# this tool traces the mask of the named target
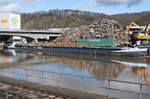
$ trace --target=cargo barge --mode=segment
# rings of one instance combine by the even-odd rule
[[[6,48],[11,49],[13,48],[21,50],[27,50],[42,51],[55,52],[72,53],[88,54],[101,55],[112,55],[119,56],[117,55],[126,56],[135,56],[139,55],[143,56],[147,54],[147,50],[149,49],[145,48],[129,47],[115,47],[115,41],[112,39],[78,39],[77,42],[77,44],[82,45],[91,45],[89,46],[67,46],[63,47],[63,45],[59,46],[61,45],[56,46],[58,45],[52,46],[54,45],[44,46],[40,46],[36,45],[30,46],[32,45],[24,45],[24,43],[20,44],[20,42],[18,43],[19,42],[14,42],[14,41],[11,43],[5,43],[3,47]],[[96,47],[98,46],[106,46],[104,47]]]
[[[142,56],[146,55],[147,51],[147,48],[139,48],[123,47],[96,47],[88,48],[72,47],[60,47],[44,46],[25,46],[17,45],[13,48],[17,49],[26,50],[41,51],[57,52],[62,52],[67,53],[71,52],[72,53],[77,53],[86,54],[93,55],[91,54],[98,55],[108,55],[123,56],[137,56],[141,55]]]

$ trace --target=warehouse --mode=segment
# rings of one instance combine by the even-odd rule
[[[0,30],[12,30],[10,29],[20,30],[21,28],[21,18],[20,14],[9,13],[5,12],[1,12],[0,15]]]

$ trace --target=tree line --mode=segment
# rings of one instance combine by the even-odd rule
[[[79,27],[83,25],[88,25],[92,24],[92,22],[96,20],[104,17],[111,18],[115,19],[116,20],[122,25],[126,25],[130,24],[131,21],[135,21],[137,24],[142,25],[146,25],[150,23],[150,12],[132,13],[129,14],[129,13],[114,15],[108,15],[101,13],[91,12],[87,11],[73,10],[68,9],[64,10],[59,10],[55,9],[57,10],[42,11],[30,13],[22,13],[21,16],[22,29],[42,29],[57,28],[74,27]]]

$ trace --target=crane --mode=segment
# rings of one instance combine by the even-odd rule
[[[129,31],[131,26],[133,25],[139,27],[141,27],[134,22],[131,22],[125,32],[126,33],[128,34],[128,30]]]
[[[145,32],[148,33],[149,33],[150,29],[150,23],[146,28]]]
[[[149,36],[148,32],[150,29],[150,23],[146,28],[146,30],[145,30],[140,26],[135,23],[136,22],[131,22],[129,26],[128,27],[125,32],[127,33],[125,34],[128,34],[130,38],[129,42],[129,46],[133,46],[131,47],[135,46],[133,47],[141,45],[142,44],[147,44],[148,38],[148,34]],[[133,31],[129,31],[132,25],[136,26],[138,28],[131,30]]]

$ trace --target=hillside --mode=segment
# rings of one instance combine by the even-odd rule
[[[101,18],[105,17],[110,18],[112,18],[116,20],[121,24],[124,25],[128,25],[131,21],[135,21],[137,24],[142,25],[146,25],[150,23],[150,12],[133,13],[129,14],[129,13],[115,15],[109,16],[101,13],[97,13],[85,11],[73,10],[48,10],[50,11],[45,11],[30,13],[22,13],[22,29],[43,29],[56,28],[73,27],[79,27],[83,25],[89,25],[94,21]]]
[[[49,10],[51,11],[44,12],[44,11],[32,13],[23,13],[22,16],[22,28],[25,29],[43,29],[56,28],[73,27],[78,27],[82,25],[89,25],[95,20],[103,17],[107,15],[103,14],[102,14],[90,12],[85,11],[73,10]]]
[[[119,22],[119,23],[123,25],[127,25],[132,21],[133,21],[140,25],[148,25],[150,22],[150,12],[141,12],[139,13],[129,13],[131,14],[128,13],[115,15],[111,16],[113,18]]]

